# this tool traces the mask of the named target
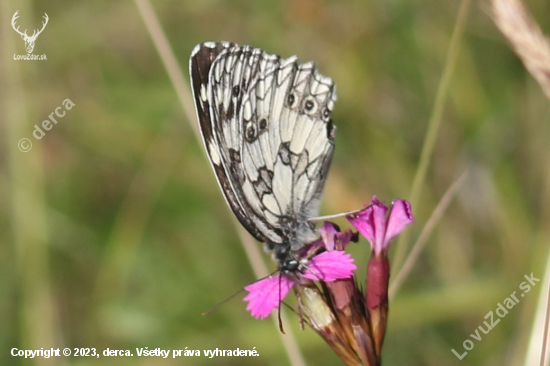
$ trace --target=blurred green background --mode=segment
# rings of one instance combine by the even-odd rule
[[[201,313],[255,279],[233,222],[198,139],[173,87],[135,1],[25,1],[3,0],[0,6],[1,33],[0,228],[0,365],[283,365],[290,364],[274,321],[251,319],[238,297],[205,318]],[[485,321],[484,316],[513,292],[529,273],[545,279],[550,237],[550,105],[494,26],[486,1],[471,1],[434,151],[420,200],[414,208],[416,223],[407,229],[409,249],[448,187],[466,170],[468,176],[431,236],[417,263],[390,305],[390,319],[384,349],[385,365],[523,365],[532,339],[537,305],[544,285],[541,281],[491,332],[482,338],[461,362],[451,351],[464,352],[463,343]],[[461,1],[319,1],[311,0],[263,1],[162,1],[151,4],[187,80],[189,53],[198,42],[228,40],[261,48],[285,57],[297,54],[301,61],[315,60],[321,72],[336,81],[339,98],[332,118],[338,127],[335,154],[324,195],[322,215],[351,210],[369,202],[372,194],[387,202],[400,197],[408,200],[459,10]],[[22,349],[95,347],[98,351],[142,347],[171,349],[257,349],[259,358],[220,358],[74,357],[26,360],[9,356],[13,346]],[[341,364],[330,348],[311,330],[300,331],[297,317],[291,314],[285,328],[293,329],[307,365]],[[26,55],[24,43],[9,22],[18,9],[20,30],[39,28],[44,12],[50,17],[48,25],[37,40],[33,54],[47,54],[47,61],[14,61],[13,54]],[[32,131],[68,98],[75,104],[41,140],[34,139]],[[526,1],[548,35],[550,2],[542,0]],[[363,240],[351,249],[363,273],[369,254],[368,244]],[[16,148],[20,138],[30,138],[33,150],[25,153]]]

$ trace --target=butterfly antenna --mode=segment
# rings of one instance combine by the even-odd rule
[[[224,304],[231,300],[243,291],[244,291],[244,287],[243,287],[236,292],[213,307],[206,311],[201,314],[204,316],[206,316],[216,310]],[[252,284],[256,283],[265,279],[271,276],[277,272],[277,270],[268,275],[261,278],[251,283]]]
[[[211,313],[216,310],[224,304],[231,300],[243,291],[244,291],[244,288],[241,288],[236,292],[216,305],[210,309],[202,313],[203,316],[205,316]]]
[[[329,215],[324,216],[320,216],[312,218],[310,218],[306,221],[310,221],[310,222],[314,221],[318,221],[331,219],[346,216],[351,215],[359,212],[365,209],[357,209],[359,210],[355,210],[347,212]]]
[[[283,327],[281,316],[281,305],[282,301],[281,296],[281,280],[282,274],[279,274],[279,299],[278,314],[278,318],[279,328],[282,334],[285,334]]]

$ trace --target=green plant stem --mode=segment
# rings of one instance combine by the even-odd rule
[[[6,132],[1,134],[5,139],[3,148],[7,150],[7,161],[9,165],[10,192],[12,209],[10,219],[14,246],[4,248],[3,254],[14,254],[14,270],[17,276],[14,286],[15,301],[20,321],[20,333],[10,336],[14,339],[19,336],[19,342],[9,346],[24,349],[58,348],[63,342],[57,337],[61,334],[57,320],[55,301],[52,293],[49,258],[47,217],[43,178],[42,151],[39,141],[32,138],[30,124],[27,120],[34,118],[33,98],[29,89],[25,88],[23,78],[34,68],[25,67],[26,75],[22,71],[22,63],[6,59],[0,73],[2,89],[0,98],[3,127]],[[13,34],[6,30],[0,33],[0,43],[6,55],[16,54]],[[9,24],[11,15],[15,12],[7,2],[1,2],[0,18],[3,24]],[[39,357],[33,360],[33,365],[63,365],[66,361]],[[18,150],[18,141],[23,138],[31,138],[33,145],[30,151],[25,152]],[[19,9],[31,10],[29,5],[24,2],[18,4]],[[31,72],[32,82],[36,81]]]
[[[462,0],[460,6],[458,16],[455,25],[449,47],[442,77],[441,77],[436,94],[435,100],[428,126],[417,170],[414,178],[410,195],[410,201],[414,210],[418,211],[418,205],[420,201],[422,189],[425,183],[427,171],[430,164],[438,134],[446,99],[448,94],[450,83],[458,55],[459,48],[472,0]],[[400,268],[407,252],[409,236],[407,230],[399,239],[397,245],[392,267],[396,269]]]

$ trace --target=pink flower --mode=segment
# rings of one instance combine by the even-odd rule
[[[353,276],[353,271],[357,268],[354,263],[353,259],[350,254],[340,250],[335,250],[333,251],[329,251],[323,252],[311,259],[308,264],[306,270],[302,275],[302,277],[312,280],[317,280],[327,282],[331,282],[340,279],[348,278]]]
[[[270,277],[260,280],[243,288],[250,293],[243,300],[248,302],[247,309],[253,317],[260,318],[266,318],[274,309],[279,307],[280,303],[290,290],[296,283],[292,276],[280,274],[278,276]],[[296,273],[299,278],[310,280],[317,280],[327,282],[331,282],[340,279],[349,278],[353,276],[353,272],[356,268],[351,255],[348,254],[341,250],[327,250],[313,257],[307,264],[303,273]],[[334,235],[331,243],[324,245],[334,247]]]
[[[346,217],[351,224],[370,242],[371,248],[375,254],[379,254],[387,249],[389,242],[409,225],[413,220],[410,203],[402,199],[395,200],[389,208],[373,197],[370,205],[365,207],[365,209],[355,214],[350,215]]]
[[[287,294],[294,283],[290,277],[286,275],[279,274],[278,276],[272,277],[268,277],[244,287],[249,293],[243,300],[248,302],[246,310],[250,311],[251,315],[256,318],[262,319],[267,317],[273,309],[277,308],[282,300]]]
[[[319,230],[321,235],[322,241],[325,247],[328,251],[337,250],[344,250],[350,241],[357,242],[357,234],[352,232],[348,230],[341,232],[339,227],[335,224],[331,222],[325,221],[323,225]]]

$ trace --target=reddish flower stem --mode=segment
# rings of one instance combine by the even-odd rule
[[[375,349],[376,353],[380,358],[387,323],[388,307],[388,290],[390,271],[389,263],[385,252],[377,254],[373,253],[368,265],[367,272],[367,287],[366,298],[367,310],[371,319],[372,332],[375,343]]]

